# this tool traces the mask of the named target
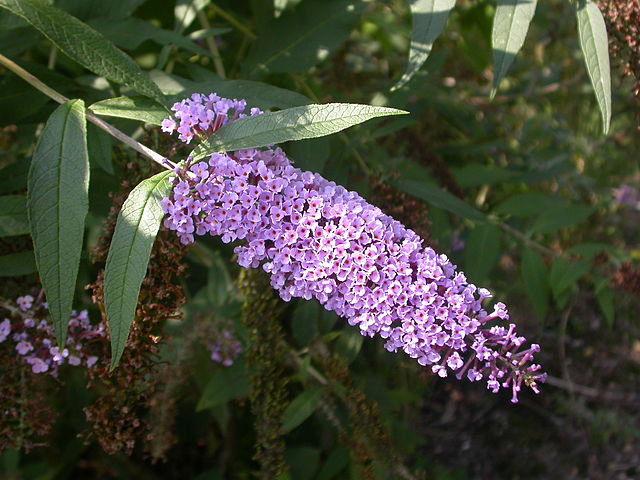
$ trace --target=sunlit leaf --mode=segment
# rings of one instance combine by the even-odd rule
[[[427,59],[431,51],[433,44],[445,27],[448,17],[455,4],[455,0],[411,0],[410,4],[410,8],[412,16],[412,33],[408,64],[407,69],[393,89],[399,88],[406,84],[421,67]]]
[[[71,310],[83,241],[85,220],[88,209],[89,165],[87,149],[85,109],[83,100],[71,100],[58,107],[47,121],[34,152],[29,172],[28,183],[27,205],[31,235],[33,240],[36,262],[42,285],[45,291],[59,346],[65,344],[67,326]]]
[[[115,82],[127,85],[145,95],[162,102],[162,95],[158,87],[147,77],[133,60],[118,49],[102,35],[74,17],[43,0],[0,0],[0,5],[26,20],[43,34],[63,52],[74,60],[93,72]]]
[[[226,125],[216,132],[194,150],[193,156],[196,160],[210,155],[217,152],[254,148],[281,143],[288,141],[319,137],[334,133],[376,117],[404,114],[408,112],[391,108],[366,105],[336,103],[332,104],[303,106],[239,119]]]
[[[575,0],[579,38],[587,69],[597,100],[601,112],[604,133],[607,134],[609,129],[611,116],[611,91],[610,68],[608,45],[608,39],[605,22],[599,9],[596,4],[589,0]]]
[[[111,365],[112,369],[117,365],[124,350],[131,324],[134,318],[141,285],[146,273],[152,247],[164,215],[160,202],[162,198],[168,196],[171,188],[168,178],[173,172],[165,171],[145,180],[136,186],[125,201],[119,214],[107,258],[104,277],[104,303],[111,336],[112,360]]]
[[[537,0],[498,0],[493,26],[492,38],[494,73],[491,97],[495,95],[501,80],[507,72],[513,61],[524,43],[530,24],[535,12]]]

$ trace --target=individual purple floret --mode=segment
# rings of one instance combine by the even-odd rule
[[[6,342],[9,338],[13,341],[15,353],[21,357],[26,364],[30,365],[33,373],[48,373],[55,377],[58,373],[58,367],[66,363],[75,366],[84,365],[89,369],[96,363],[97,357],[88,354],[85,349],[87,342],[97,337],[105,336],[104,326],[102,324],[95,326],[90,323],[86,309],[80,312],[72,311],[69,323],[69,329],[65,348],[61,350],[56,346],[53,327],[44,319],[36,321],[35,318],[41,317],[46,311],[46,303],[27,295],[16,300],[17,308],[7,305],[3,306],[12,312],[12,319],[4,318],[0,325],[0,343]]]
[[[372,337],[376,334],[387,340],[385,346],[391,353],[401,350],[443,378],[453,372],[459,379],[465,376],[471,381],[486,379],[490,390],[496,392],[501,388],[511,388],[514,403],[523,384],[538,392],[537,383],[547,377],[533,361],[538,345],[523,348],[525,339],[516,335],[514,324],[506,328],[494,324],[494,320],[510,318],[503,303],[497,303],[490,314],[482,309],[482,300],[492,297],[489,291],[470,284],[445,255],[438,255],[414,233],[353,192],[326,180],[322,176],[295,168],[281,149],[254,150],[212,154],[208,162],[196,163],[174,178],[173,195],[161,202],[166,215],[165,226],[176,231],[183,244],[194,242],[194,234],[220,236],[223,242],[242,241],[235,249],[240,266],[251,268],[261,267],[271,275],[271,284],[286,302],[292,298],[316,299],[326,308],[345,318],[363,334]]]
[[[214,93],[207,96],[195,93],[190,97],[174,104],[171,109],[174,113],[175,119],[167,118],[161,123],[163,132],[172,133],[175,129],[179,134],[179,139],[188,144],[195,137],[205,137],[210,135],[222,126],[236,119],[247,116],[243,113],[246,107],[246,100],[233,100],[220,97]],[[262,113],[258,108],[252,108],[249,115],[256,115]]]
[[[227,330],[223,330],[221,334],[214,341],[210,343],[208,347],[211,352],[211,359],[227,367],[232,365],[235,360],[242,352],[242,346],[241,342],[237,340],[231,331]]]

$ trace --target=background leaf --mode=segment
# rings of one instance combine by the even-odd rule
[[[392,183],[399,189],[407,193],[423,200],[439,208],[441,208],[461,217],[478,222],[483,222],[487,221],[486,216],[481,212],[470,205],[451,194],[437,187],[432,186],[423,182],[402,179]]]
[[[569,290],[577,281],[589,272],[590,268],[589,262],[581,261],[570,261],[562,257],[557,257],[553,263],[550,271],[549,282],[554,298],[557,302],[561,298],[562,294]]]
[[[319,137],[334,133],[376,117],[404,114],[408,112],[391,108],[354,104],[333,103],[331,104],[302,106],[240,119],[226,125],[216,132],[194,150],[193,156],[196,160],[220,151],[230,151],[253,148],[282,143],[288,141]]]
[[[501,232],[499,228],[490,224],[481,224],[473,229],[466,243],[465,250],[465,273],[472,282],[477,284],[485,281],[491,270],[496,264],[500,253],[500,244]]]
[[[492,40],[494,73],[491,94],[492,99],[499,86],[501,80],[507,72],[513,61],[524,43],[530,24],[535,12],[537,0],[498,0],[493,25]]]
[[[92,124],[87,124],[88,142],[88,150],[90,163],[92,167],[99,167],[106,172],[114,176],[114,169],[112,159],[113,138],[105,132]]]
[[[26,200],[26,196],[20,195],[9,195],[0,197],[0,237],[21,235],[29,233],[29,227],[27,215]]]
[[[324,0],[320,2],[313,0],[304,0],[295,9],[284,11],[281,16],[266,25],[257,40],[253,44],[245,61],[243,70],[250,76],[260,72],[281,73],[296,73],[305,72],[331,55],[336,49],[342,45],[360,19],[360,15],[366,4],[358,0]]]
[[[22,252],[4,255],[0,256],[0,277],[10,277],[26,275],[37,272],[36,266],[34,252],[30,250]]]
[[[117,46],[128,50],[132,50],[138,47],[144,42],[150,40],[162,45],[167,44],[172,44],[195,54],[207,57],[211,57],[211,53],[201,47],[192,41],[175,32],[159,28],[148,22],[140,19],[130,17],[117,20],[109,19],[97,19],[89,22],[89,25],[94,28]]]
[[[43,34],[63,52],[74,60],[93,72],[115,82],[130,86],[140,93],[162,102],[162,94],[158,87],[147,77],[133,60],[118,49],[102,35],[74,17],[42,0],[0,0],[0,5],[26,20]]]
[[[153,100],[140,96],[129,97],[125,96],[121,96],[100,101],[93,104],[88,108],[96,115],[115,117],[141,121],[147,123],[154,125],[160,125],[163,119],[168,118],[171,113],[165,108]]]
[[[249,393],[250,385],[247,375],[244,363],[241,359],[237,359],[232,366],[223,368],[217,371],[207,384],[197,404],[196,409],[198,411],[218,406],[227,402],[233,399],[244,397]]]
[[[530,299],[536,314],[539,319],[544,319],[548,313],[550,292],[549,283],[549,275],[543,260],[539,254],[528,247],[524,249],[521,261],[521,274],[526,292]]]
[[[105,267],[104,284],[104,296],[105,308],[111,336],[112,358],[112,369],[118,364],[127,340],[130,326],[134,318],[141,284],[145,276],[152,247],[164,214],[160,202],[162,198],[169,195],[171,187],[167,179],[173,172],[165,171],[143,181],[135,187],[126,200],[118,217],[114,234],[111,243]]]
[[[305,420],[311,416],[318,406],[323,393],[322,389],[316,388],[317,389],[306,390],[296,397],[287,407],[283,413],[282,420],[282,428],[285,433],[288,433],[304,422]]]
[[[589,0],[578,0],[575,2],[578,27],[579,38],[587,69],[597,100],[601,112],[604,134],[608,134],[611,116],[611,90],[610,69],[607,32],[605,23],[601,13],[596,4]]]
[[[448,17],[455,4],[455,0],[413,0],[409,3],[412,16],[412,26],[411,43],[407,68],[405,72],[397,83],[393,88],[394,90],[401,87],[407,83],[426,61],[431,51],[433,44],[445,27]]]
[[[71,310],[83,241],[85,220],[88,209],[89,166],[87,149],[85,109],[83,100],[71,100],[57,108],[46,123],[33,155],[28,178],[27,208],[37,267],[49,306],[59,346],[65,344],[67,326]]]

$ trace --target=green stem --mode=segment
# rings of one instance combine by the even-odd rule
[[[118,129],[100,119],[94,115],[87,109],[86,114],[87,119],[92,123],[141,154],[166,169],[172,170],[177,166],[161,155],[136,141]],[[6,57],[0,54],[0,64],[17,75],[35,88],[60,104],[66,103],[69,99],[55,90],[51,88],[34,76]]]
[[[207,37],[205,41],[212,55],[215,68],[217,73],[222,79],[226,79],[226,74],[219,50],[216,43],[215,38]],[[201,9],[197,13],[198,18],[200,23],[204,29],[211,29],[211,26],[205,13]]]
[[[255,34],[233,17],[225,11],[218,7],[213,1],[210,5],[213,10],[219,15],[239,30],[245,35],[252,40],[254,40],[257,38]]]

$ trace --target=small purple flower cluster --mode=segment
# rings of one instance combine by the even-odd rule
[[[240,341],[238,341],[230,330],[223,330],[219,336],[207,346],[211,352],[211,360],[222,364],[223,366],[228,367],[232,365],[235,360],[242,352],[242,345]]]
[[[164,119],[161,125],[164,132],[171,133],[176,129],[179,134],[179,139],[188,145],[194,137],[207,137],[224,125],[236,119],[246,117],[244,113],[246,106],[246,100],[241,100],[222,98],[214,93],[207,96],[197,93],[188,98],[174,104],[171,109],[179,124],[172,118]],[[258,108],[253,108],[249,110],[251,116],[263,113]]]
[[[546,379],[539,365],[533,363],[533,355],[540,350],[537,344],[520,351],[526,339],[515,334],[515,327],[488,326],[493,320],[510,318],[503,303],[497,303],[490,315],[482,307],[482,301],[492,296],[488,290],[471,285],[445,255],[438,255],[413,232],[352,192],[316,174],[295,169],[281,149],[256,149],[214,154],[209,160],[185,167],[174,180],[173,196],[162,200],[166,227],[175,230],[183,244],[194,242],[194,234],[220,236],[223,242],[244,241],[235,250],[240,265],[249,268],[261,267],[271,275],[271,284],[286,302],[294,297],[317,300],[326,308],[345,318],[365,335],[385,338],[387,351],[401,350],[443,378],[453,371],[458,379],[466,376],[471,382],[487,378],[489,389],[495,393],[501,388],[511,388],[514,403],[523,383],[538,392],[536,382]]]
[[[90,369],[97,361],[98,357],[90,355],[85,351],[85,343],[91,339],[105,336],[104,325],[91,326],[86,309],[80,312],[72,311],[69,323],[69,330],[65,348],[61,350],[55,345],[54,330],[44,317],[46,315],[47,303],[34,299],[30,294],[16,298],[17,308],[7,305],[2,306],[12,312],[12,319],[6,318],[0,323],[0,344],[11,339],[15,345],[15,350],[31,368],[32,372],[36,374],[47,372],[57,378],[59,366],[65,363],[75,366],[83,365]]]

